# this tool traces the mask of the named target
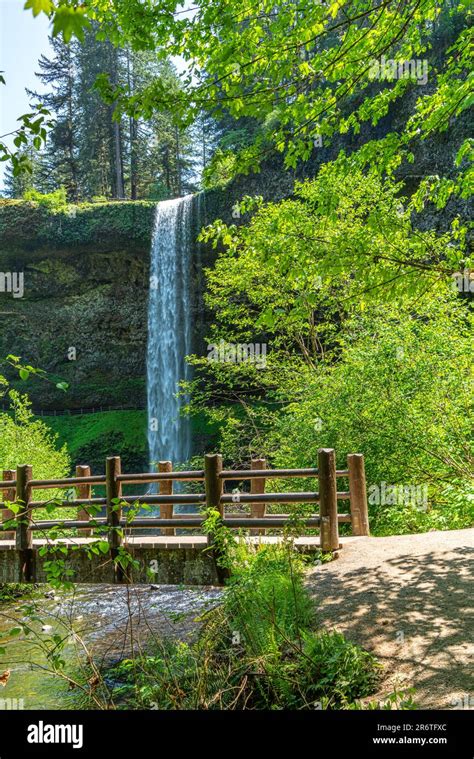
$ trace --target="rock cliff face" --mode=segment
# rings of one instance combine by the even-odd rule
[[[36,379],[23,382],[14,374],[9,375],[13,385],[30,396],[35,411],[108,409],[121,407],[142,409],[146,408],[146,357],[150,252],[155,210],[154,202],[114,202],[73,206],[64,211],[52,211],[33,203],[0,200],[0,360],[9,354],[20,356],[24,362],[45,370],[71,385],[67,393],[60,392],[54,384]],[[207,318],[203,304],[204,267],[212,265],[217,252],[211,247],[196,243],[191,279],[194,350],[202,350]],[[204,196],[195,197],[192,216],[192,235],[196,238],[200,227],[219,216],[231,221],[232,206],[227,193],[214,193],[208,210]],[[23,274],[23,297],[14,297],[12,292],[2,292],[3,276]]]
[[[145,372],[149,254],[154,208],[154,203],[112,203],[74,207],[67,212],[51,212],[35,204],[8,202],[0,205],[0,273],[22,272],[24,276],[24,296],[16,298],[9,292],[0,292],[0,357],[12,353],[70,383],[70,392],[61,394],[53,384],[37,380],[15,383],[17,387],[29,393],[35,409],[125,406],[145,407]]]

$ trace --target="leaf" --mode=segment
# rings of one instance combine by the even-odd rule
[[[52,0],[26,0],[24,7],[25,10],[31,9],[35,18],[37,16],[42,12],[49,16],[53,8]]]
[[[81,42],[84,38],[84,30],[90,28],[90,23],[85,16],[85,8],[72,8],[68,6],[61,6],[55,10],[53,25],[53,32],[52,36],[55,37],[62,35],[64,42],[68,43],[74,34]]]
[[[30,374],[30,372],[25,368],[21,368],[19,371],[19,375],[22,380],[27,380]]]
[[[56,388],[61,390],[65,392],[68,390],[69,386],[69,385],[67,382],[63,381],[56,383]]]

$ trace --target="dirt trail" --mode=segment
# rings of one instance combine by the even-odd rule
[[[307,579],[308,588],[317,603],[317,622],[329,629],[336,629],[375,654],[384,667],[384,679],[376,699],[387,695],[396,686],[403,689],[414,686],[416,691],[413,697],[418,708],[433,709],[474,708],[473,637],[474,628],[472,566],[474,555],[474,529],[377,538],[345,538],[337,560],[310,570]]]

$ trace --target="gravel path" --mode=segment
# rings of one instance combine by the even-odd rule
[[[336,629],[375,654],[384,667],[383,683],[375,698],[382,698],[397,688],[415,687],[414,699],[419,709],[474,709],[473,636],[474,631],[472,565],[474,554],[474,529],[377,538],[373,537],[345,538],[337,560],[310,570],[307,577],[307,587],[316,601],[318,623],[329,629]]]

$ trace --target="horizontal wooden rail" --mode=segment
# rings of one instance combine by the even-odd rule
[[[185,520],[189,518],[190,514],[174,514],[172,519],[179,523],[175,526],[179,529],[181,520]],[[225,513],[225,519],[237,519],[248,516],[247,515],[239,513]],[[338,521],[343,523],[351,521],[351,514],[338,514]],[[294,518],[294,516],[288,513],[279,513],[271,516],[274,516],[280,518],[289,520]],[[320,514],[311,514],[306,516],[309,518],[318,518]],[[157,523],[155,520],[153,524],[159,526],[161,524],[161,520]],[[140,520],[140,517],[136,518]]]
[[[105,483],[105,475],[94,475],[96,476],[77,477],[63,478],[44,480],[32,479],[29,487],[39,489],[60,488],[68,488],[76,485],[91,484],[101,485]]]
[[[117,481],[123,484],[132,484],[136,482],[149,483],[162,480],[196,481],[203,481],[205,476],[204,474],[204,470],[197,470],[195,471],[179,471],[159,472],[128,474],[122,474],[117,476]]]
[[[275,528],[283,527],[291,523],[289,519],[286,519],[279,517],[265,517],[258,519],[250,517],[223,518],[223,525],[232,528],[256,527]],[[50,520],[39,523],[32,524],[31,531],[39,531],[58,528],[69,529],[76,529],[100,527],[104,527],[108,524],[106,519],[102,518],[92,523],[78,520]],[[151,518],[142,518],[131,521],[120,520],[120,527],[133,529],[148,528],[157,528],[157,523],[160,528],[177,528],[175,518],[158,520]],[[188,517],[180,521],[178,529],[196,529],[201,527],[205,519],[201,517]],[[321,519],[317,516],[308,518],[303,520],[307,527],[318,527]]]
[[[280,528],[290,525],[292,521],[276,516],[266,516],[261,518],[255,517],[248,517],[230,518],[224,517],[223,522],[224,526],[231,528],[259,528],[263,527],[267,529]],[[307,527],[319,527],[320,523],[320,518],[318,516],[314,518],[308,517],[301,520]]]
[[[173,504],[185,504],[192,505],[205,502],[205,494],[171,494],[162,495],[156,494],[158,495],[138,496],[121,496],[120,500],[127,504],[142,503],[146,505]],[[155,518],[159,521],[159,516]]]
[[[272,493],[252,494],[250,493],[228,494],[221,496],[221,503],[225,504],[230,503],[280,503],[310,503],[319,501],[319,493],[309,493],[288,492],[284,493]]]
[[[83,528],[92,529],[95,527],[105,527],[107,524],[107,518],[95,518],[91,521],[77,520],[48,520],[32,523],[30,527],[30,531],[38,531],[51,529],[59,527],[66,529]]]
[[[0,490],[9,490],[13,488],[16,488],[16,483],[17,485],[16,479],[5,481],[0,481]]]
[[[310,503],[319,501],[319,493],[286,493],[272,493],[256,494],[244,493],[223,495],[220,500],[221,504],[240,503]],[[163,495],[157,494],[155,495],[146,495],[120,496],[120,502],[130,505],[137,503],[147,505],[174,504],[193,505],[205,502],[205,494],[177,494]],[[52,499],[48,500],[30,501],[30,508],[41,509],[53,504],[57,508],[63,508],[93,505],[98,506],[106,506],[106,498],[101,497],[86,499],[75,498],[75,499],[58,500]],[[336,492],[338,500],[345,500],[350,498],[349,491]]]
[[[246,493],[232,494],[226,494],[221,497],[221,503],[225,504],[230,503],[290,503],[319,502],[320,498],[319,493],[309,493],[287,492],[285,493],[273,493],[251,494]],[[349,499],[350,495],[348,491],[342,491],[336,493],[338,500],[344,500]]]
[[[143,518],[137,517],[130,521],[120,519],[120,527],[130,529],[155,528],[197,529],[206,521],[206,516],[176,515],[169,519],[151,518]],[[232,514],[234,515],[226,515],[223,519],[223,524],[228,527],[269,528],[278,528],[292,524],[292,516],[287,514],[273,515],[257,518]],[[107,525],[107,518],[97,518],[91,521],[77,520],[46,520],[32,524],[30,528],[33,531],[47,530],[59,527],[66,529],[101,528]],[[307,526],[319,527],[320,523],[320,515],[313,514],[300,520]],[[351,514],[338,514],[338,523],[351,523]],[[1,524],[0,529],[4,529]]]
[[[30,507],[36,509],[41,509],[54,504],[54,508],[62,508],[86,506],[102,506],[106,505],[106,498],[98,498],[83,499],[59,500],[52,499],[52,500],[30,501]]]
[[[234,480],[239,479],[244,480],[251,480],[257,478],[293,478],[318,477],[318,468],[308,468],[306,469],[277,469],[233,470],[224,470],[219,474],[219,478],[225,480]],[[336,476],[345,477],[349,476],[349,470],[336,470]]]

